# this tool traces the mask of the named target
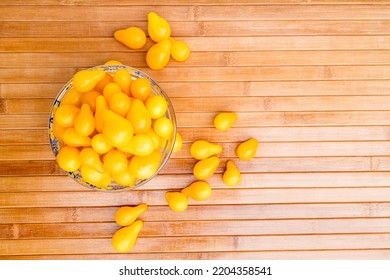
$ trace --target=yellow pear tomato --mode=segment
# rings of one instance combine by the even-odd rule
[[[122,91],[123,92],[128,95],[130,95],[130,91],[132,80],[130,73],[126,70],[122,68],[120,68],[115,73],[113,77],[113,81],[117,84],[118,84]]]
[[[61,105],[64,104],[70,104],[79,107],[81,106],[81,99],[82,93],[73,88],[70,88],[64,95],[61,100]]]
[[[179,40],[176,40],[172,38],[170,38],[172,44],[171,51],[171,55],[174,60],[181,62],[187,60],[190,54],[190,49],[188,45],[184,42]]]
[[[173,192],[167,192],[165,195],[165,197],[171,210],[178,212],[181,212],[187,209],[188,205],[188,200],[186,196],[183,193],[179,192],[171,191]]]
[[[114,36],[115,39],[130,48],[135,49],[139,49],[143,47],[145,45],[146,41],[146,37],[145,32],[141,29],[137,27],[130,27],[128,28],[115,31]]]
[[[161,41],[169,38],[171,33],[171,28],[167,20],[161,17],[156,13],[151,11],[148,15],[148,25],[147,30],[148,28],[148,33],[151,39],[156,42],[160,42]]]
[[[157,119],[165,115],[165,114],[167,110],[168,104],[164,97],[156,95],[152,95],[146,100],[145,105],[146,109],[148,110],[150,115],[152,119]]]
[[[70,104],[61,104],[57,109],[54,116],[54,121],[55,121],[61,126],[65,128],[70,127],[74,125],[74,122],[80,110],[80,108],[74,105]]]
[[[113,146],[109,144],[107,140],[104,138],[103,134],[97,134],[92,138],[91,143],[91,145],[94,151],[95,151],[100,154],[104,154],[108,152],[113,149]]]
[[[97,170],[97,171],[102,172],[104,171],[102,162],[101,161],[99,155],[96,151],[91,148],[87,147],[82,149],[79,155],[80,164],[83,166],[86,165],[90,166]]]
[[[128,161],[126,156],[120,151],[116,150],[112,150],[105,154],[105,155],[103,159],[103,165],[105,170],[112,174],[124,172],[127,169],[128,165]]]
[[[222,177],[225,184],[229,186],[235,186],[239,184],[241,176],[241,174],[239,170],[232,160],[229,160],[226,165],[226,169]]]
[[[84,165],[80,167],[80,172],[84,180],[89,183],[97,187],[104,187],[108,186],[111,182],[112,181],[111,177],[108,172],[105,171],[101,172],[88,165]]]
[[[173,126],[172,121],[165,117],[161,117],[155,121],[153,127],[156,133],[161,137],[165,139],[169,139],[171,136],[173,132]]]
[[[73,86],[77,91],[82,92],[87,92],[93,90],[94,87],[102,80],[103,80],[106,74],[103,70],[99,69],[93,69],[91,70],[82,70],[78,72],[74,75],[72,80],[73,84]]]
[[[101,95],[100,92],[99,92],[95,90],[90,90],[92,91],[85,92],[82,94],[81,99],[81,103],[84,104],[88,104],[92,112],[95,112],[96,108],[96,100],[99,95]]]
[[[146,100],[150,95],[152,91],[152,88],[150,83],[148,79],[146,78],[139,78],[132,82],[131,87],[131,93],[133,97],[139,99],[144,102],[146,101]]]
[[[60,167],[65,171],[69,172],[73,172],[79,169],[80,165],[79,155],[79,151],[77,148],[68,146],[62,146],[58,154],[56,159]]]
[[[113,82],[111,82],[106,85],[103,90],[103,95],[108,103],[110,99],[114,94],[122,92],[122,91],[121,87],[117,84]]]
[[[147,50],[146,59],[147,65],[153,70],[160,70],[164,68],[168,63],[170,58],[171,50],[171,42],[168,38],[157,43],[150,47],[148,51]]]
[[[123,227],[116,231],[113,236],[112,239],[112,244],[115,250],[122,253],[125,253],[131,250],[134,246],[136,242],[139,233],[143,227],[143,222],[140,220],[136,220],[136,221],[129,225],[130,226]]]
[[[195,181],[181,191],[182,194],[186,195],[186,196],[198,201],[203,201],[209,199],[212,190],[210,186],[207,182],[203,181]]]
[[[253,158],[256,154],[258,146],[258,142],[257,139],[253,138],[250,139],[238,145],[237,149],[236,150],[237,156],[242,160],[249,160]]]
[[[130,108],[131,101],[129,96],[121,92],[118,92],[111,96],[111,98],[109,100],[109,108],[116,113],[124,117],[126,116]]]
[[[146,156],[135,156],[131,158],[129,165],[129,170],[134,174],[136,178],[143,179],[147,179],[153,176],[156,172],[158,170],[160,161],[162,157],[162,153],[160,151],[154,150],[150,155]]]

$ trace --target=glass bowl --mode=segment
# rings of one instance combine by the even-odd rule
[[[173,124],[172,138],[166,140],[161,151],[163,155],[159,163],[159,167],[153,176],[147,179],[136,179],[133,186],[122,186],[113,181],[111,184],[104,188],[95,186],[85,181],[78,170],[74,172],[65,172],[71,177],[80,184],[91,189],[107,191],[118,191],[138,188],[144,185],[155,177],[167,163],[172,153],[176,137],[176,129],[177,131],[176,119],[174,109],[169,97],[159,85],[148,75],[140,70],[129,66],[121,65],[101,65],[89,69],[101,69],[112,75],[119,69],[125,69],[130,73],[133,80],[140,78],[147,78],[150,82],[152,86],[152,94],[164,97],[168,104],[168,108],[165,115]],[[53,121],[57,108],[61,105],[61,100],[68,90],[73,87],[72,80],[69,80],[60,91],[54,101],[50,112],[48,130],[49,128],[49,137],[51,148],[56,158],[59,151],[63,144],[55,137],[53,129]]]

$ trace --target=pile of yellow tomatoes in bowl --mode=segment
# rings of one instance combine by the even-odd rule
[[[55,110],[52,126],[54,134],[61,144],[57,157],[58,164],[64,171],[71,172],[79,171],[83,180],[92,186],[101,189],[107,189],[113,181],[123,187],[131,187],[141,180],[147,180],[154,176],[161,166],[163,157],[167,158],[172,150],[176,133],[176,127],[173,110],[167,97],[153,93],[151,81],[148,77],[137,77],[129,73],[127,66],[118,66],[97,67],[77,72],[72,79],[72,85],[61,98],[59,107]],[[115,72],[107,72],[105,67],[112,67],[117,68]]]

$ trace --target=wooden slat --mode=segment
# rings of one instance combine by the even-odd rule
[[[72,5],[91,5],[91,2],[86,0],[69,0],[65,1],[61,0],[47,0],[41,1],[37,4],[34,0],[4,0],[1,4],[11,5],[61,5],[65,6]],[[164,5],[189,5],[193,4],[210,5],[226,5],[237,4],[237,0],[211,0],[213,1],[205,0],[198,0],[194,1],[188,0],[177,2],[179,1],[173,0],[164,1]],[[132,0],[124,0],[118,1],[114,3],[106,0],[94,0],[93,5],[113,5],[117,6],[132,5],[140,6],[147,5],[156,5],[155,0],[147,0],[140,3],[136,3]],[[252,4],[279,4],[277,3],[286,4],[299,4],[303,3],[302,0],[242,0],[239,5]],[[323,2],[332,2],[332,0],[323,0]],[[377,1],[379,3],[381,2]]]
[[[371,49],[378,50],[390,48],[390,36],[386,35],[372,35],[368,36],[356,35],[352,36],[246,36],[242,36],[238,41],[236,37],[181,37],[180,39],[188,43],[192,51],[210,51],[209,43],[212,47],[212,51],[247,51],[270,50],[364,50]],[[0,38],[0,52],[75,52],[80,53],[118,51],[129,51],[129,49],[111,38],[6,38]],[[152,45],[149,40],[142,50],[146,50]]]
[[[201,66],[254,66],[261,65],[265,66],[296,65],[376,65],[389,64],[390,55],[390,51],[384,50],[371,50],[367,51],[281,51],[225,52],[192,52],[186,63],[171,61],[169,66],[176,67]],[[114,52],[100,53],[98,52],[85,54],[68,52],[55,54],[49,53],[0,53],[0,68],[5,68],[11,65],[15,67],[70,67],[74,66],[74,61],[78,61],[79,67],[89,67],[102,64],[109,60],[114,59],[137,68],[143,67],[147,67],[145,59],[146,52]]]
[[[229,15],[229,19],[241,21],[252,20],[316,20],[327,19],[331,20],[348,19],[363,19],[367,20],[372,19],[390,19],[390,14],[387,6],[381,5],[331,5],[277,5],[273,6],[269,5],[266,6],[262,5],[251,6],[247,5],[240,7],[240,12],[237,12],[237,6],[198,6],[197,9],[198,20],[204,20],[208,21],[213,20],[225,20],[228,13]]]
[[[209,200],[200,202],[191,201],[190,204],[212,204],[216,205],[225,204],[244,204],[303,203],[330,203],[353,202],[389,202],[390,188],[315,188],[313,189],[218,189],[213,190],[212,196]],[[77,192],[73,193],[65,192],[58,192],[55,194],[48,192],[6,193],[2,193],[0,200],[0,207],[5,208],[36,207],[69,207],[92,206],[115,206],[127,204],[136,204],[145,203],[149,205],[166,205],[165,196],[165,191],[147,191],[133,190],[130,192],[110,193],[91,191]]]
[[[167,206],[149,206],[148,211],[143,214],[142,218],[145,223],[156,221],[186,221],[249,220],[263,220],[316,219],[362,218],[384,217],[390,217],[390,203],[352,203],[344,204],[340,203],[322,204],[264,204],[242,205],[192,205],[185,211],[180,213],[171,211]],[[118,207],[85,207],[75,208],[71,207],[39,208],[0,208],[0,213],[2,217],[0,224],[6,224],[19,223],[23,224],[48,223],[71,223],[112,222],[115,213]],[[209,213],[213,213],[212,217]]]
[[[12,159],[21,160],[54,160],[54,155],[51,149],[50,145],[46,144],[47,145],[41,145],[35,146],[31,145],[25,146],[27,145],[19,146],[0,146],[0,160],[14,160]]]
[[[312,96],[310,97],[245,97],[245,99],[240,99],[233,97],[216,98],[212,97],[202,99],[186,98],[171,98],[175,111],[180,112],[191,112],[194,107],[196,111],[205,112],[234,111],[238,112],[243,111],[247,112],[254,111],[281,111],[285,112],[290,111],[312,111],[367,110],[389,110],[390,106],[387,97],[382,96],[378,97],[374,96],[365,97],[357,96],[346,96],[334,97],[329,96],[323,97]],[[17,107],[16,103],[13,107]]]
[[[23,174],[27,175],[43,175],[64,174],[60,169],[58,165],[55,161],[38,161],[34,160],[32,161],[12,161],[0,162],[0,175],[14,176]]]
[[[375,20],[371,21],[361,20],[334,20],[330,21],[324,20],[317,20],[314,26],[311,21],[299,20],[285,20],[279,21],[275,20],[263,21],[241,21],[238,26],[236,21],[225,20],[223,21],[200,21],[196,22],[186,21],[170,22],[173,37],[190,36],[267,36],[284,35],[288,36],[297,35],[364,35],[368,34],[373,35],[389,35],[390,20]],[[126,21],[110,21],[102,23],[92,21],[58,22],[54,21],[49,24],[45,21],[33,21],[29,22],[19,21],[4,21],[0,28],[0,37],[13,37],[17,38],[30,37],[111,37],[116,30],[125,28],[131,26],[137,26],[144,30],[147,30],[147,21],[134,21],[128,20]]]
[[[310,4],[348,4],[352,5],[361,4],[368,4],[366,0],[312,0],[308,1],[296,0],[241,0],[239,3],[240,6],[245,5],[273,5],[277,4],[286,5],[291,5],[302,4],[302,6]],[[45,0],[41,1],[37,4],[34,0],[3,0],[2,5],[9,5],[56,5],[67,6],[71,5],[90,6],[91,2],[87,0],[69,0],[65,1],[61,0]],[[181,1],[171,0],[164,1],[164,5],[174,6],[181,5],[217,5],[221,6],[228,5],[237,5],[237,0],[198,0],[194,1],[188,0]],[[146,0],[141,3],[136,3],[132,0],[124,0],[113,2],[106,0],[94,0],[93,5],[107,5],[122,6],[133,5],[137,6],[152,5],[156,4],[155,0]],[[368,2],[371,4],[387,4],[387,1],[379,0],[376,0]]]
[[[0,128],[3,129],[14,129],[14,128],[18,129],[23,128],[23,129],[28,128],[33,128],[31,129],[40,128],[48,128],[49,113],[44,113],[46,114],[22,115],[4,115],[0,114]]]
[[[147,15],[150,11],[154,11],[169,21],[169,22],[187,20],[194,20],[195,12],[195,6],[182,5],[168,6],[160,6],[157,8],[154,6],[135,6],[131,5],[125,7],[117,6],[83,6],[85,7],[57,5],[47,6],[24,6],[20,5],[16,6],[8,5],[6,6],[0,6],[2,13],[0,17],[0,21],[59,21],[63,22],[76,21],[98,21],[102,22],[115,20],[120,21],[127,21],[132,20],[139,21],[143,21],[147,20]],[[372,13],[376,12],[375,6],[371,11]],[[369,17],[370,12],[366,13]],[[67,17],[71,14],[72,18]]]
[[[386,233],[390,232],[389,218],[371,218],[369,219],[327,219],[315,220],[311,219],[299,220],[276,220],[268,221],[264,220],[218,221],[176,221],[146,222],[142,230],[139,235],[140,237],[189,236],[212,236],[241,235],[243,231],[247,235],[284,235],[307,234],[345,234],[352,233],[356,234],[367,233]],[[58,230],[59,224],[8,224],[0,225],[0,240],[9,239],[19,239],[64,238],[70,239],[75,238],[82,238],[86,236],[89,238],[110,238],[119,227],[114,221],[107,223],[64,223],[60,224],[61,230]]]
[[[121,254],[103,254],[61,255],[25,255],[2,256],[0,257],[5,260],[108,260],[106,259],[115,260],[178,260],[176,259],[185,260],[257,260],[300,260],[304,259],[307,260],[311,259],[318,260],[342,260],[346,259],[351,260],[383,260],[390,259],[390,249],[369,249],[367,250],[355,249],[353,250],[319,250],[301,251],[297,250],[291,251],[271,251],[249,252],[226,251],[220,252],[206,252],[166,253],[143,253]]]
[[[237,251],[302,250],[357,249],[381,249],[390,247],[390,234],[357,234],[355,235],[342,234],[338,235],[286,236],[282,238],[278,236],[228,236],[206,237],[201,238],[197,237],[173,237],[139,238],[136,244],[132,250],[133,253],[144,252],[184,252],[221,251]],[[5,255],[18,255],[23,254],[27,255],[42,254],[79,254],[102,253],[113,253],[115,252],[111,245],[111,239],[45,239],[46,247],[42,247],[41,240],[6,240],[0,243],[0,254]],[[166,246],[161,246],[161,244],[166,244]]]
[[[0,137],[0,145],[4,145],[11,144],[15,145],[36,144],[48,144],[49,142],[48,130],[44,129],[29,130],[28,129],[24,130],[19,130],[15,129],[17,130],[1,130]]]
[[[331,6],[327,5],[266,5],[249,5],[240,7],[240,13],[236,13],[237,5],[225,6],[216,5],[184,6],[176,5],[174,6],[127,6],[123,7],[113,6],[86,6],[82,7],[68,6],[4,6],[0,8],[3,12],[0,16],[0,21],[41,21],[45,20],[50,21],[111,21],[114,19],[119,21],[136,20],[145,20],[148,12],[154,11],[171,22],[185,20],[191,21],[196,20],[225,20],[226,14],[230,14],[230,19],[243,21],[250,20],[311,20],[330,19],[334,20],[347,19],[360,19],[364,20],[381,19],[390,19],[389,7],[386,5],[335,5]],[[69,14],[73,14],[72,19],[65,16]]]

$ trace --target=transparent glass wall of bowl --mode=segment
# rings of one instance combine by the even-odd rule
[[[101,69],[108,73],[113,75],[117,70],[122,68],[127,70],[131,75],[134,80],[138,78],[147,78],[150,82],[152,86],[152,91],[154,95],[159,95],[164,97],[168,103],[168,109],[166,113],[166,117],[171,120],[174,130],[171,138],[167,140],[162,150],[163,156],[159,164],[159,167],[156,173],[150,178],[142,180],[141,179],[137,179],[134,185],[130,187],[126,186],[122,186],[114,182],[105,188],[104,189],[90,184],[83,179],[79,171],[73,172],[67,172],[69,176],[82,185],[91,189],[106,191],[118,191],[137,188],[144,185],[151,180],[161,171],[168,161],[171,155],[176,138],[177,124],[174,109],[169,97],[159,85],[147,74],[142,71],[132,67],[123,65],[100,65],[89,69]],[[69,89],[73,87],[71,79],[64,86],[60,91],[53,103],[52,108],[50,113],[48,129],[49,129],[49,137],[51,148],[56,158],[57,156],[62,144],[54,135],[53,126],[53,121],[55,113],[60,104],[63,97]]]

